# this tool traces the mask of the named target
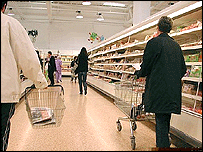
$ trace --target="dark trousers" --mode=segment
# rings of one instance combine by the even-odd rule
[[[10,120],[13,115],[15,111],[15,103],[1,103],[1,143],[2,151],[6,151],[8,144],[9,135],[10,131]]]
[[[54,71],[48,71],[48,76],[51,82],[51,85],[54,85]]]
[[[83,93],[82,85],[83,83],[84,90],[87,91],[87,85],[86,81],[87,77],[87,72],[80,72],[78,73],[78,77],[79,83],[80,93]]]
[[[171,114],[169,113],[164,113],[166,114],[160,113],[155,113],[156,127],[156,146],[160,148],[168,148],[170,147],[169,132],[170,128],[170,124]]]

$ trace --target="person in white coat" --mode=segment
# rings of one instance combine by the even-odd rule
[[[20,22],[13,18],[4,14],[7,5],[7,1],[2,1],[1,10],[1,143],[2,151],[6,151],[8,145],[8,141],[10,130],[10,120],[14,113],[16,103],[18,103],[21,96],[21,90],[20,71],[22,70],[24,75],[33,82],[36,88],[43,89],[47,88],[48,84],[42,72],[40,62],[36,53],[33,45],[24,27],[20,23]]]

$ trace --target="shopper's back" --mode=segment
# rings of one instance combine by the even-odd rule
[[[154,53],[154,59],[152,63],[148,64],[148,67],[150,67],[148,71],[149,72],[148,77],[148,81],[147,85],[149,86],[149,91],[146,92],[146,96],[150,97],[147,99],[150,99],[146,102],[147,104],[149,100],[152,101],[157,101],[152,103],[154,103],[155,104],[150,104],[150,108],[146,106],[146,111],[164,113],[169,112],[176,113],[180,113],[181,109],[181,79],[185,73],[183,69],[184,69],[184,60],[181,48],[180,47],[177,42],[174,41],[168,34],[164,33],[162,33],[157,37],[150,40],[149,44],[151,44],[150,49],[151,53]]]
[[[40,63],[36,53],[33,45],[23,26],[15,19],[6,15],[1,12],[1,103],[18,102],[21,95],[21,89],[20,74],[20,70],[22,70],[24,75],[35,83],[36,87],[40,87],[41,85],[43,89],[47,84],[47,83],[41,71]]]

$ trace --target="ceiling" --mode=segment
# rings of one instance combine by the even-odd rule
[[[18,20],[22,20],[38,22],[83,22],[105,24],[118,24],[127,27],[131,26],[133,22],[132,20],[133,16],[133,1],[90,1],[92,4],[87,6],[82,4],[83,1],[8,1],[7,9],[5,13],[8,14],[12,10],[15,15],[12,16]],[[150,9],[151,15],[152,15],[180,1],[151,1],[151,5]],[[125,4],[125,6],[107,6],[102,4],[105,2],[112,2],[116,3]],[[76,19],[76,13],[79,9],[84,17],[83,19]],[[98,16],[98,12],[102,14],[105,20],[100,22],[96,20]]]

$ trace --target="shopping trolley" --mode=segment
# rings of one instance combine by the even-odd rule
[[[28,117],[33,128],[42,128],[55,127],[59,127],[61,124],[64,113],[64,111],[66,108],[64,102],[64,90],[62,86],[60,85],[55,85],[53,86],[48,86],[48,88],[44,89],[37,89],[33,86],[31,87],[27,87],[25,90],[25,99],[26,109],[28,116]]]
[[[116,82],[115,85],[115,96],[116,96],[114,101],[115,105],[128,117],[119,117],[117,121],[116,120],[117,126],[117,130],[120,132],[122,129],[121,120],[130,122],[130,126],[131,136],[130,135],[131,142],[131,146],[134,151],[136,145],[135,140],[134,132],[137,128],[136,120],[137,121],[141,121],[155,119],[155,118],[154,114],[150,113],[146,113],[144,109],[143,98],[144,100],[145,82],[145,78],[139,78],[138,80],[136,76],[135,76],[132,81],[126,81]]]

